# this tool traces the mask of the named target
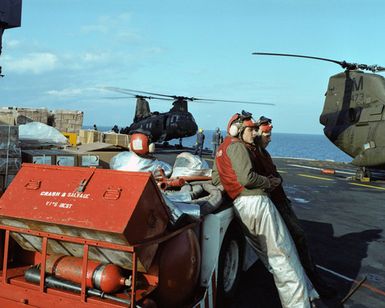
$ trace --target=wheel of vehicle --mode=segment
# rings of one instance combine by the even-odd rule
[[[240,279],[242,265],[244,246],[244,239],[240,227],[234,223],[228,228],[221,247],[219,258],[217,292],[217,307],[225,307],[224,303],[225,303],[233,297]]]

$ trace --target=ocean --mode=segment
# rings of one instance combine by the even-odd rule
[[[344,153],[328,140],[324,135],[302,134],[278,133],[272,133],[272,140],[268,147],[270,154],[274,157],[282,157],[299,158],[341,162],[351,162],[351,157]],[[204,130],[205,138],[204,148],[212,149],[211,141],[214,130]],[[193,136],[183,139],[183,145],[189,147],[195,146],[196,137]],[[100,131],[110,131],[112,126],[110,127],[98,127]],[[171,144],[178,144],[179,140],[175,139],[168,142]],[[87,125],[86,129],[91,128]],[[226,134],[223,130],[222,135]]]

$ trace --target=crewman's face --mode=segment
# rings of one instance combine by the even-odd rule
[[[261,146],[262,148],[266,148],[268,146],[271,141],[271,134],[262,134],[261,138],[260,136],[261,140],[260,138],[261,142]]]
[[[243,133],[242,138],[245,143],[252,144],[254,143],[254,139],[256,138],[257,134],[257,129],[254,127],[246,127]]]

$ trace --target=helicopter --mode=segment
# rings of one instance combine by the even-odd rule
[[[7,1],[0,1],[0,56],[2,51],[2,37],[5,30],[6,29],[17,27],[20,27],[21,21],[21,14],[22,0],[9,0]],[[1,74],[2,72],[2,68],[0,65],[0,78],[5,76]]]
[[[385,77],[375,73],[385,71],[385,67],[375,65],[371,65],[352,63],[325,58],[301,55],[276,53],[254,52],[253,55],[276,56],[304,58],[331,62],[340,65],[344,71],[330,77],[325,97],[323,110],[320,116],[320,122],[324,127],[323,131],[325,135],[331,142],[348,155],[353,158],[351,163],[357,167],[356,178],[361,180],[365,177],[370,179],[371,174],[369,168],[385,170]]]
[[[198,101],[202,101],[210,103],[219,102],[248,104],[275,105],[270,103],[215,99],[201,98],[163,94],[113,87],[104,87],[103,89],[128,95],[123,98],[136,98],[136,106],[134,119],[131,125],[121,130],[120,133],[130,134],[130,132],[141,130],[149,133],[152,142],[166,142],[173,139],[179,139],[181,144],[181,139],[187,137],[193,136],[197,133],[198,127],[193,116],[188,110],[188,102]],[[169,111],[165,112],[151,111],[148,101],[154,99],[172,101],[172,106]],[[120,97],[108,97],[114,99],[122,97]]]

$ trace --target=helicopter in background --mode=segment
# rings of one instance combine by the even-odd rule
[[[2,0],[0,3],[0,56],[2,51],[2,36],[5,30],[11,28],[20,27],[21,23],[21,19],[22,1],[20,0]],[[2,76],[2,69],[0,65],[0,77],[4,77]]]
[[[385,169],[385,78],[375,73],[385,71],[385,67],[374,65],[351,63],[324,58],[300,55],[288,54],[255,52],[254,55],[280,56],[312,59],[331,62],[340,65],[345,71],[337,74],[330,77],[325,97],[323,110],[320,116],[320,122],[324,127],[324,133],[327,138],[340,149],[353,158],[352,164],[358,167],[356,175],[356,179],[370,178],[370,172],[367,168]]]
[[[136,106],[134,119],[132,124],[119,132],[127,134],[133,131],[141,130],[146,131],[150,134],[152,142],[166,142],[173,139],[179,139],[181,144],[181,138],[193,136],[197,133],[198,127],[193,116],[188,110],[188,102],[198,101],[211,102],[239,103],[246,104],[275,105],[270,103],[214,99],[180,96],[163,94],[127,89],[112,87],[104,87],[104,89],[124,94],[126,94],[125,98],[136,98]],[[172,101],[172,106],[169,111],[165,112],[151,111],[148,100],[154,100],[152,99]],[[120,97],[109,97],[112,98],[122,98]]]

